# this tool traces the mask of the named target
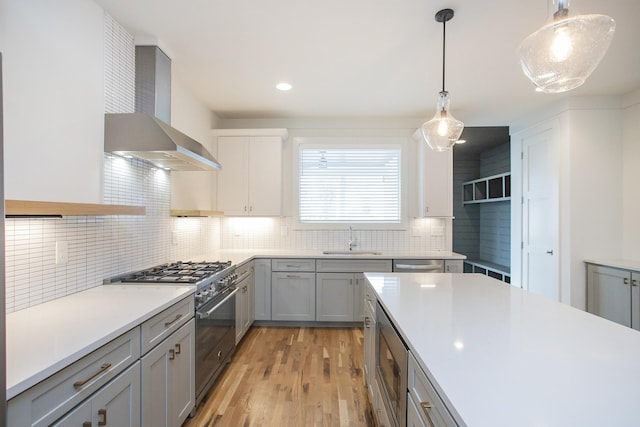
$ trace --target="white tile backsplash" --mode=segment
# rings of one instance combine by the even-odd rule
[[[89,216],[67,217],[60,219],[7,219],[5,223],[6,237],[6,313],[16,311],[100,285],[105,279],[124,273],[172,261],[192,259],[210,253],[220,247],[220,220],[216,218],[170,218],[170,173],[156,168],[141,160],[117,158],[105,155],[104,163],[105,183],[104,203],[115,204],[146,205],[146,216]],[[67,241],[70,259],[64,264],[56,264],[56,242]],[[173,233],[178,237],[172,240]]]
[[[222,218],[221,247],[225,249],[262,249],[343,250],[348,247],[349,231],[347,227],[331,230],[306,230],[296,229],[295,220],[289,217],[263,218]],[[451,226],[451,220],[441,219],[418,218],[410,220],[410,225],[407,230],[354,230],[353,234],[357,242],[359,250],[437,251],[447,250],[447,227]],[[432,227],[439,232],[432,234]]]

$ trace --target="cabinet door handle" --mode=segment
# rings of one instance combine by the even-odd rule
[[[247,212],[247,207],[245,204],[244,208],[244,212]]]
[[[424,401],[426,402],[421,402],[420,405],[426,417],[430,427],[435,427],[428,410],[432,408],[433,407],[431,403],[428,401]]]
[[[105,409],[101,409],[97,411],[99,416],[98,426],[106,426],[107,424],[107,410]]]
[[[92,427],[92,425],[91,421],[87,421],[83,423],[82,426],[83,427]]]
[[[371,327],[371,319],[369,317],[365,317],[364,324],[367,329]]]
[[[175,344],[176,351],[175,352],[176,354],[180,354],[181,352],[181,346],[178,342],[178,344]]]
[[[97,372],[96,372],[92,375],[86,379],[81,381],[77,381],[73,383],[74,388],[78,389],[82,387],[94,378],[108,370],[112,365],[110,364],[112,363],[104,363]]]
[[[174,349],[170,349],[169,352],[169,360],[174,360],[175,358],[175,351]]]
[[[180,314],[176,315],[175,319],[169,322],[165,322],[164,324],[165,328],[169,327],[180,319],[181,319],[182,315],[183,314]]]
[[[631,282],[631,286],[638,286],[638,281],[635,279],[634,278]]]
[[[287,264],[286,267],[289,268],[299,268],[301,267],[300,264]]]
[[[287,274],[286,277],[289,278],[301,278],[301,276],[297,275]]]
[[[627,285],[629,284],[629,280],[628,278],[624,278],[623,281],[624,284]]]

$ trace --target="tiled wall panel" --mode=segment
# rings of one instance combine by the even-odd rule
[[[338,230],[303,230],[297,229],[294,219],[286,216],[276,218],[226,218],[222,219],[221,246],[226,249],[289,249],[312,250],[344,250],[348,248],[349,234],[348,226]],[[357,250],[377,250],[438,251],[447,249],[446,235],[448,227],[452,226],[450,220],[421,218],[412,220],[408,230],[354,230],[353,234],[358,244]]]

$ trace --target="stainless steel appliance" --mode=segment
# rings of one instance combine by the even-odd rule
[[[236,284],[237,276],[231,262],[179,262],[163,265],[113,278],[109,282],[129,283],[172,284],[185,284],[196,285],[195,300],[196,335],[196,357],[195,364],[196,386],[196,405],[200,402],[228,362],[235,349],[235,295],[238,291]]]
[[[419,272],[444,273],[444,261],[441,259],[394,259],[393,264],[393,272]]]
[[[171,104],[171,61],[158,46],[136,46],[135,59],[136,78],[135,105],[135,113],[105,114],[105,134],[104,143],[105,151],[124,156],[132,156],[147,160],[159,167],[184,171],[203,170],[208,171],[219,170],[223,168],[204,146],[187,135],[170,126]]]
[[[407,348],[382,307],[378,301],[376,308],[376,381],[380,390],[387,414],[396,427],[404,427],[406,423],[407,372]]]

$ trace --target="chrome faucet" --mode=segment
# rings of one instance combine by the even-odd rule
[[[349,248],[349,252],[353,250],[353,247],[357,246],[357,244],[353,236],[353,231],[352,226],[349,226],[349,240],[348,244]]]

